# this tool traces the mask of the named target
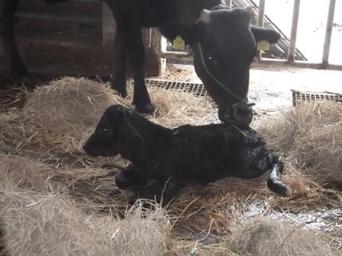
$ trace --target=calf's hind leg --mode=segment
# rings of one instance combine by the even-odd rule
[[[283,196],[289,196],[291,193],[290,189],[281,181],[281,176],[283,172],[284,166],[283,162],[280,161],[278,157],[272,154],[269,154],[269,159],[272,164],[272,167],[271,172],[268,178],[267,184],[270,189],[275,192]]]
[[[269,152],[264,145],[253,148],[248,148],[244,151],[243,156],[243,161],[245,162],[245,166],[235,175],[244,179],[250,179],[258,177],[270,170],[271,170],[270,174],[267,181],[267,185],[271,190],[280,195],[285,196],[289,196],[291,193],[289,188],[281,181],[281,177],[283,172],[284,164],[280,160],[278,156],[274,154]]]

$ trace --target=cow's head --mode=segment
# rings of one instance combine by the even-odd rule
[[[194,51],[194,63],[196,72],[201,79],[210,94],[218,106],[220,120],[224,122],[231,119],[231,113],[237,113],[230,108],[239,101],[246,100],[249,84],[249,73],[250,65],[257,52],[257,42],[264,40],[270,43],[275,43],[279,40],[280,36],[277,32],[270,30],[250,26],[251,12],[251,8],[237,9],[218,8],[211,10],[203,10],[199,19],[193,28],[194,33],[192,37],[195,39],[191,44]],[[250,119],[249,111],[242,111],[241,119]]]

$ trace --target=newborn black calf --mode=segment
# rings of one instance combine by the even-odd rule
[[[199,126],[184,125],[174,129],[169,129],[153,123],[134,111],[125,108],[119,105],[113,105],[106,110],[95,130],[84,146],[85,152],[91,156],[114,156],[118,154],[131,161],[132,165],[118,173],[116,177],[116,183],[119,188],[135,191],[138,197],[160,199],[162,194],[165,201],[171,199],[181,187],[190,184],[206,184],[227,176],[239,177],[243,179],[250,179],[260,176],[270,169],[270,173],[267,184],[272,191],[284,196],[289,195],[289,189],[281,182],[280,177],[283,171],[283,164],[278,157],[267,149],[264,140],[252,128],[241,128],[228,124],[214,124]]]

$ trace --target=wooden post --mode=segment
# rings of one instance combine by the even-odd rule
[[[113,50],[114,42],[116,34],[116,23],[112,13],[110,9],[105,2],[102,5],[102,42],[103,48],[110,51],[111,53]]]
[[[300,0],[294,0],[294,5],[292,21],[292,25],[290,43],[288,55],[288,61],[289,63],[293,63],[295,60],[296,45],[298,26],[299,17],[300,5]]]
[[[165,72],[166,66],[166,60],[162,58],[161,57],[161,35],[158,29],[154,28],[153,29],[149,28],[150,29],[144,29],[144,39],[146,55],[146,66],[145,64],[146,74],[149,76],[160,76],[161,74]]]
[[[322,68],[327,68],[329,64],[329,60],[331,41],[333,29],[333,25],[334,17],[335,12],[336,0],[330,0],[329,10],[328,15],[326,29],[325,39],[324,44],[323,55],[322,64]]]

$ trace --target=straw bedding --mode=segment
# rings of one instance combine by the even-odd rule
[[[112,177],[119,166],[123,166],[127,162],[120,158],[89,158],[81,150],[82,143],[94,128],[104,109],[112,104],[120,104],[131,107],[132,95],[131,87],[126,100],[113,93],[107,85],[85,79],[78,79],[67,77],[39,88],[27,95],[27,102],[22,109],[0,114],[0,211],[8,236],[8,243],[14,255],[142,255],[161,255],[167,252],[171,255],[246,255],[252,245],[240,244],[244,237],[248,238],[246,243],[254,242],[253,231],[249,236],[242,232],[234,231],[247,205],[256,200],[262,200],[270,210],[295,211],[325,207],[339,207],[342,201],[342,193],[323,186],[328,179],[342,179],[336,173],[341,164],[341,116],[340,105],[326,105],[304,106],[284,115],[277,120],[269,120],[257,128],[267,139],[268,143],[285,156],[286,164],[285,182],[292,188],[293,194],[288,198],[277,197],[267,190],[264,177],[248,181],[239,179],[227,178],[205,187],[185,188],[182,194],[164,208],[153,204],[146,208],[139,204],[129,209],[126,199],[115,186]],[[215,108],[208,99],[198,98],[186,93],[176,93],[150,87],[151,98],[157,109],[156,114],[147,117],[167,127],[174,127],[184,124],[202,124],[216,121]],[[279,255],[316,255],[311,253],[291,254],[293,250],[302,250],[306,246],[302,237],[298,241],[291,239],[281,246],[286,246],[286,253]],[[316,236],[307,233],[308,241]],[[259,223],[251,225],[258,229]],[[283,236],[279,235],[278,245]],[[257,246],[263,243],[261,238]]]
[[[7,207],[1,210],[1,215],[3,219],[7,238],[6,242],[10,255],[80,255],[135,255],[158,256],[164,254],[167,250],[170,231],[171,226],[163,209],[158,208],[145,211],[139,204],[126,211],[124,220],[109,215],[103,216],[89,215],[75,206],[71,200],[61,194],[28,192],[13,188],[6,190],[1,188],[2,202]]]
[[[318,104],[304,104],[300,105],[288,113],[284,113],[275,119],[264,122],[262,127],[259,127],[260,132],[264,135],[268,143],[273,147],[286,154],[289,160],[299,166],[309,170],[308,173],[313,175],[322,182],[330,182],[342,187],[342,104],[329,102]]]
[[[232,236],[233,238],[230,246],[234,252],[244,253],[242,255],[265,256],[272,256],[276,255],[283,256],[295,256],[306,255],[319,256],[323,255],[330,256],[335,255],[335,252],[330,248],[329,243],[326,239],[318,234],[316,234],[312,231],[300,229],[292,224],[284,222],[277,222],[268,218],[257,218],[244,224],[236,230]]]

